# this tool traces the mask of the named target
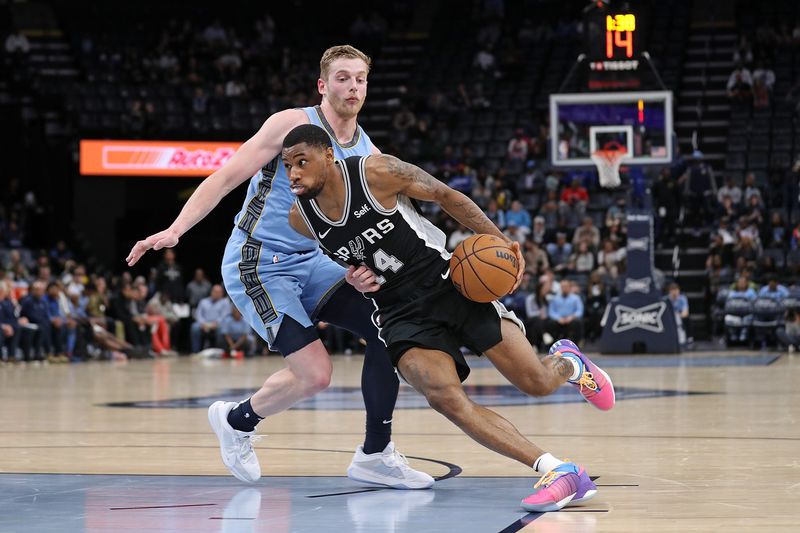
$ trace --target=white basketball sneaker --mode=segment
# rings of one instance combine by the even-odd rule
[[[258,459],[252,447],[252,442],[260,437],[255,437],[255,431],[249,432],[238,431],[231,427],[227,420],[228,413],[239,404],[235,402],[216,401],[210,406],[208,412],[209,422],[219,441],[222,459],[224,464],[235,477],[243,482],[254,483],[261,477],[261,471]]]
[[[426,473],[414,470],[410,467],[406,458],[395,449],[394,443],[390,442],[383,451],[371,454],[364,454],[363,445],[359,445],[347,472],[348,477],[356,481],[386,486],[398,489],[427,489],[433,485],[434,479]]]

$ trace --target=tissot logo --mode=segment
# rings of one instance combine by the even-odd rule
[[[666,302],[658,302],[639,308],[632,308],[622,305],[616,305],[616,320],[612,327],[612,333],[619,333],[637,328],[652,332],[659,333],[664,330],[664,325],[662,319],[663,314],[666,308]]]
[[[356,218],[359,218],[366,214],[370,209],[368,205],[367,204],[363,204],[360,209],[357,210],[353,212]]]

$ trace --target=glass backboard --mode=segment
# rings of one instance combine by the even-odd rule
[[[556,94],[550,95],[551,135],[551,161],[554,166],[590,166],[594,164],[590,156],[594,151],[608,148],[615,143],[626,148],[629,155],[624,162],[628,165],[666,164],[672,162],[672,93],[668,91]]]

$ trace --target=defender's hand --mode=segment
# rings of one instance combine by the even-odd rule
[[[167,229],[152,235],[143,240],[138,241],[131,250],[126,259],[128,266],[132,266],[137,263],[140,258],[150,249],[159,250],[163,248],[170,248],[176,246],[179,241],[179,235],[173,230]]]
[[[381,286],[376,281],[376,277],[373,271],[364,265],[357,267],[350,265],[345,275],[345,280],[360,292],[364,293],[377,291]]]
[[[525,262],[521,250],[519,242],[513,241],[510,246],[517,259],[518,266],[518,270],[515,283],[510,292],[512,295],[517,289],[521,283],[524,271],[525,271]]]

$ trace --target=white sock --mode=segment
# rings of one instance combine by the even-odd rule
[[[575,356],[568,354],[562,352],[562,358],[569,360],[573,366],[573,371],[572,375],[568,379],[568,381],[575,381],[580,378],[583,370],[583,365],[581,361]]]
[[[560,465],[565,463],[549,453],[546,453],[537,458],[533,465],[533,467],[536,472],[544,474],[554,469]]]

